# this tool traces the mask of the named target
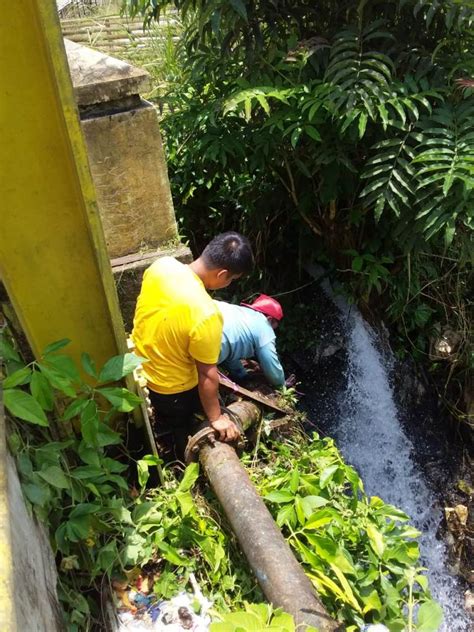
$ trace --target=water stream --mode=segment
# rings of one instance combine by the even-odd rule
[[[389,377],[392,367],[393,359],[380,351],[378,338],[354,307],[350,308],[341,298],[333,297],[340,312],[347,338],[347,351],[348,357],[346,385],[338,396],[338,420],[333,432],[338,445],[346,460],[355,466],[362,477],[367,494],[381,497],[384,501],[402,508],[411,518],[413,523],[423,534],[420,539],[422,564],[427,567],[433,596],[443,607],[445,619],[440,632],[470,632],[470,624],[463,608],[462,590],[456,579],[448,573],[445,546],[435,535],[441,519],[441,510],[413,456],[414,447],[402,428]]]

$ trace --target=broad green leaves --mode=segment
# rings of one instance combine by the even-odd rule
[[[296,632],[297,628],[292,616],[281,611],[281,609],[273,610],[268,604],[250,604],[245,601],[243,610],[225,614],[219,616],[223,620],[219,622],[213,622],[210,627],[210,632],[263,632],[267,630],[275,632]],[[309,627],[304,628],[309,632],[316,632],[315,628]]]
[[[254,472],[256,482],[283,532],[324,601],[330,604],[331,613],[340,613],[346,624],[352,623],[360,627],[366,616],[372,622],[383,621],[390,629],[403,630],[406,626],[406,600],[403,588],[406,584],[405,571],[411,571],[413,576],[413,593],[422,604],[430,602],[426,576],[415,571],[419,556],[418,544],[413,539],[420,534],[405,522],[409,519],[403,512],[377,498],[367,499],[357,473],[349,466],[342,462],[332,442],[320,439],[314,434],[312,443],[304,448],[301,444],[281,446],[274,444],[262,456],[271,466],[272,472],[264,477],[258,467]]]
[[[360,194],[364,203],[373,208],[375,217],[378,221],[385,209],[389,209],[401,220],[398,234],[405,240],[412,237],[413,230],[422,234],[426,240],[431,240],[439,231],[444,231],[445,243],[448,247],[454,238],[456,222],[461,218],[466,219],[472,214],[474,182],[474,104],[467,99],[457,104],[444,104],[433,110],[431,116],[421,118],[415,130],[414,125],[403,135],[379,142],[372,149],[377,150],[367,162],[363,177],[369,181]],[[414,222],[408,222],[406,217],[414,209]]]
[[[64,338],[47,346],[42,356],[41,362],[34,362],[27,366],[21,365],[19,356],[5,337],[0,336],[4,356],[15,363],[15,368],[3,381],[5,406],[10,413],[20,419],[37,425],[48,426],[49,422],[46,413],[53,413],[57,391],[70,399],[62,415],[63,422],[80,417],[82,437],[89,446],[102,447],[120,442],[120,437],[104,423],[107,413],[110,417],[114,410],[124,414],[130,412],[142,401],[135,394],[122,387],[117,386],[105,387],[100,385],[118,381],[132,372],[144,360],[131,353],[113,357],[105,364],[99,374],[90,355],[84,352],[81,357],[82,368],[100,384],[95,389],[82,382],[79,370],[69,356],[59,353],[70,341]],[[111,410],[102,411],[98,404],[102,397],[111,405]],[[28,386],[30,393],[19,387]]]
[[[117,381],[128,375],[145,361],[147,360],[139,357],[132,353],[127,353],[123,355],[115,356],[106,362],[100,372],[98,380],[101,384],[107,383],[113,381]]]
[[[48,420],[42,408],[32,395],[20,390],[10,389],[6,389],[3,393],[4,403],[9,412],[20,419],[42,426],[48,426]]]
[[[416,628],[417,632],[436,632],[439,628],[443,620],[443,612],[441,606],[437,603],[433,601],[427,601],[420,606],[417,615],[417,626]]]

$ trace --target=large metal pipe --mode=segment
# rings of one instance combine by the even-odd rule
[[[206,443],[201,445],[199,455],[200,461],[211,485],[223,508],[242,549],[248,560],[266,597],[274,606],[283,608],[285,612],[292,614],[300,630],[312,625],[320,632],[333,632],[341,627],[330,617],[315,592],[314,588],[296,559],[260,496],[251,482],[234,449],[226,443],[217,442],[213,445]],[[259,418],[260,412],[257,406],[249,402],[238,402],[229,406],[230,411],[239,418],[244,428],[249,426],[249,420]]]

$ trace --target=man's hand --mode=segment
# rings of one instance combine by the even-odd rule
[[[236,440],[240,437],[240,433],[235,423],[229,419],[226,415],[220,415],[219,418],[214,421],[210,422],[212,428],[216,430],[219,434],[219,440],[227,442],[231,442]]]
[[[249,359],[247,359],[242,362],[242,363],[245,367],[245,368],[249,373],[253,375],[257,374],[261,374],[262,372],[260,365],[257,361]]]

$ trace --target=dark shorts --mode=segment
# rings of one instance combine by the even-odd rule
[[[189,436],[194,434],[202,421],[196,420],[196,413],[202,413],[202,408],[199,396],[198,388],[197,386],[190,390],[175,394],[167,395],[159,394],[150,390],[149,395],[155,415],[155,429],[157,434],[166,433],[171,433],[173,438],[175,457],[183,461],[184,452]]]

